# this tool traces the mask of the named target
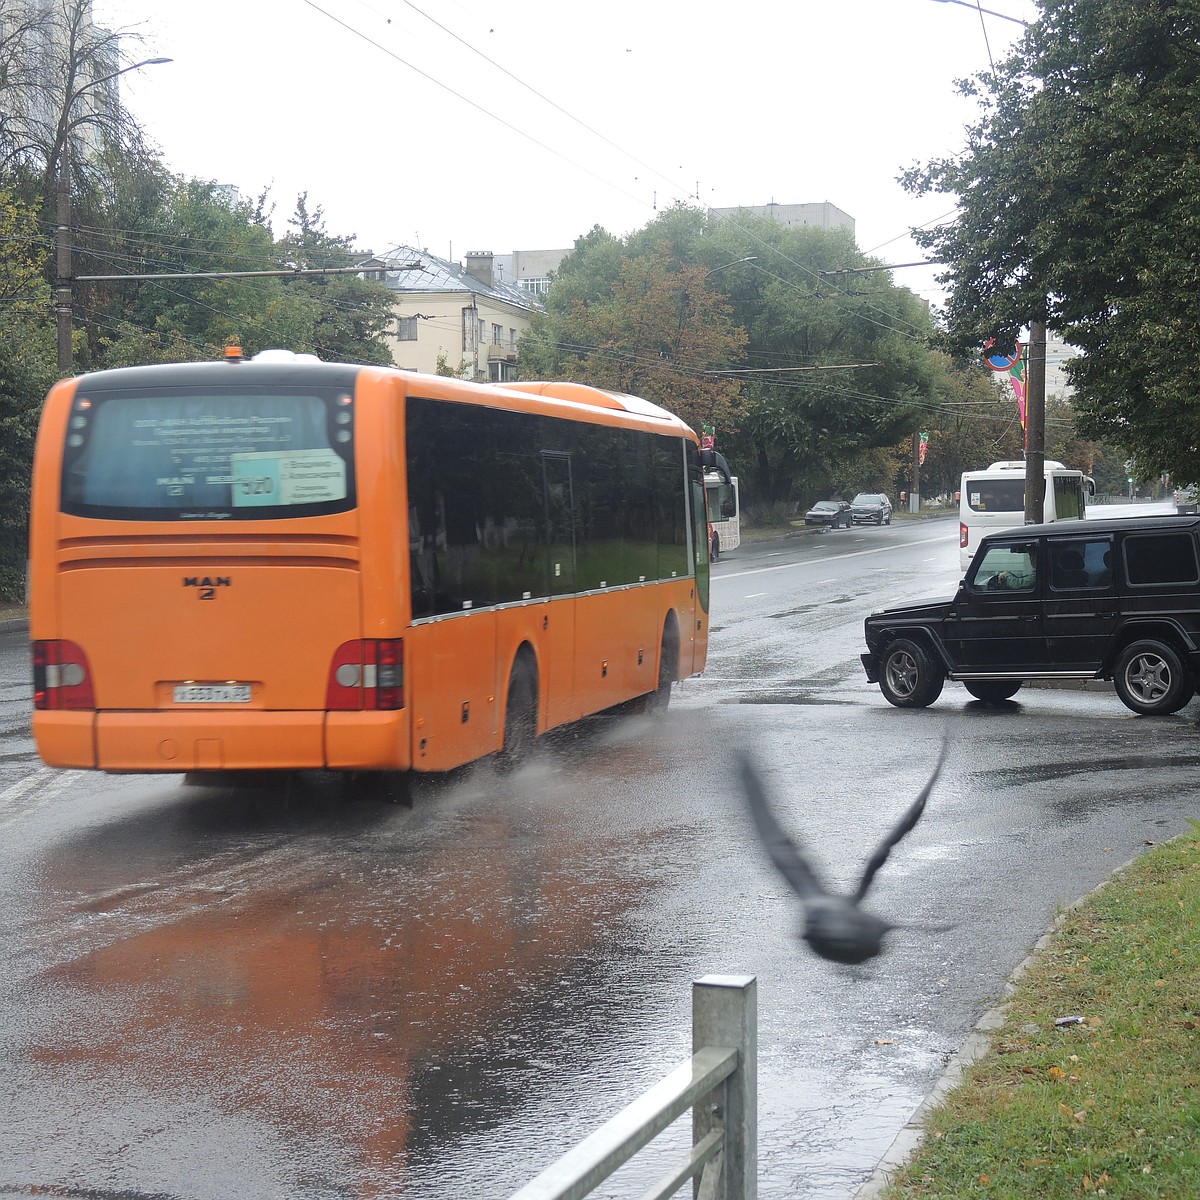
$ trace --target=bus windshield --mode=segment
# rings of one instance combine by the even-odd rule
[[[348,390],[324,387],[288,390],[206,389],[87,390],[81,386],[72,407],[66,438],[62,480],[62,510],[73,515],[129,520],[250,519],[305,516],[345,511],[354,507],[353,396]]]
[[[971,510],[978,512],[1023,512],[1025,505],[1025,480],[1023,474],[1006,478],[965,478],[963,500]]]

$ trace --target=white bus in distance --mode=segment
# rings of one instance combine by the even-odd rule
[[[716,562],[722,553],[735,549],[740,545],[740,501],[737,476],[729,475],[725,478],[720,471],[706,471],[704,477],[706,502],[710,544],[710,561]]]
[[[959,504],[960,530],[960,569],[965,572],[983,536],[996,531],[1024,525],[1026,464],[1022,459],[993,462],[987,469],[964,472],[961,477]],[[1045,487],[1044,522],[1085,518],[1087,497],[1094,496],[1094,481],[1080,470],[1066,468],[1061,462],[1046,460],[1044,467]]]

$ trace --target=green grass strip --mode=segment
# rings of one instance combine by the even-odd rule
[[[963,1081],[928,1115],[922,1146],[882,1193],[880,1199],[923,1198],[1043,1200],[1096,1196],[1136,1199],[1200,1197],[1200,822],[1190,834],[1146,853],[1068,914],[1018,982],[986,1055],[964,1072]],[[1082,1017],[1079,1023],[1056,1025],[1063,1017]]]

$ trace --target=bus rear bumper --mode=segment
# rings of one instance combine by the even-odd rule
[[[47,764],[58,767],[124,772],[172,773],[211,770],[395,770],[407,768],[407,713],[401,712],[326,713],[321,711],[234,713],[224,710],[211,712],[37,712],[34,717],[34,733],[40,756]]]

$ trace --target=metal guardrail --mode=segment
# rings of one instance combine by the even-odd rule
[[[709,975],[692,984],[692,1057],[514,1194],[509,1200],[581,1200],[691,1107],[694,1141],[690,1156],[659,1180],[640,1200],[666,1200],[688,1181],[699,1176],[698,1200],[757,1200],[757,1087],[756,1064],[757,1009],[755,976]]]

